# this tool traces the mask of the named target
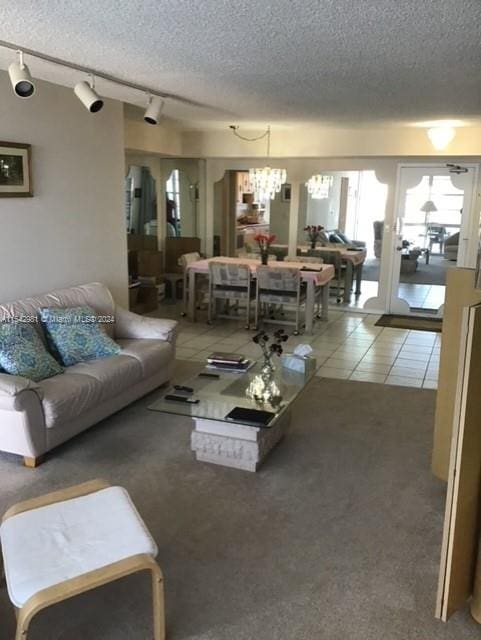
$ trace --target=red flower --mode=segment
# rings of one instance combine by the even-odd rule
[[[276,238],[276,235],[272,235],[260,234],[262,233],[254,235],[254,239],[258,244],[261,249],[267,249],[270,245]]]

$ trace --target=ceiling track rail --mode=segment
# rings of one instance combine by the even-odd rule
[[[56,57],[13,43],[2,40],[0,40],[0,47],[15,51],[22,51],[25,55],[34,57],[55,65],[65,67],[88,75],[92,75],[114,84],[120,85],[147,94],[160,97],[166,99],[170,99],[192,106],[204,108],[210,108],[206,105],[175,94],[164,92],[152,87],[143,85],[119,78],[100,70],[85,66]]]

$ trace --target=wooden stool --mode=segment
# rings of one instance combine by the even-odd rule
[[[3,517],[0,532],[6,582],[10,599],[16,609],[17,625],[15,640],[26,640],[32,617],[43,609],[71,597],[140,571],[150,571],[152,580],[154,631],[154,640],[165,640],[163,581],[161,570],[155,560],[157,547],[125,489],[114,486],[103,480],[95,480],[86,483],[22,502],[10,508]]]

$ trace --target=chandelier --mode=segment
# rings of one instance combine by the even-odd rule
[[[253,168],[249,169],[249,180],[252,191],[255,193],[257,200],[262,201],[275,198],[276,194],[280,192],[282,185],[286,182],[287,174],[285,169],[273,168],[269,166],[261,168]],[[258,137],[252,138],[248,138],[240,135],[237,131],[238,127],[231,125],[230,127],[235,135],[243,140],[250,141],[255,141],[267,137],[267,159],[270,155],[270,126],[268,126],[266,131]]]
[[[285,169],[272,168],[268,166],[262,168],[253,168],[249,169],[249,180],[252,189],[260,200],[274,199],[276,194],[280,192],[282,186],[286,181],[287,175]]]
[[[333,181],[333,177],[319,174],[314,175],[305,183],[307,187],[309,193],[313,199],[324,199],[329,197],[329,190],[332,185]]]

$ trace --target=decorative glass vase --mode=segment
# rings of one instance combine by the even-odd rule
[[[310,247],[313,250],[317,249],[316,248],[316,242],[315,238],[313,241],[311,238]]]
[[[275,406],[281,399],[281,393],[279,388],[274,379],[275,372],[275,368],[270,355],[264,354],[264,362],[262,366],[260,374],[256,375],[251,382],[246,392],[246,395],[260,403],[268,403]]]
[[[266,251],[261,251],[261,264],[266,266],[267,264],[268,266],[268,252]]]

